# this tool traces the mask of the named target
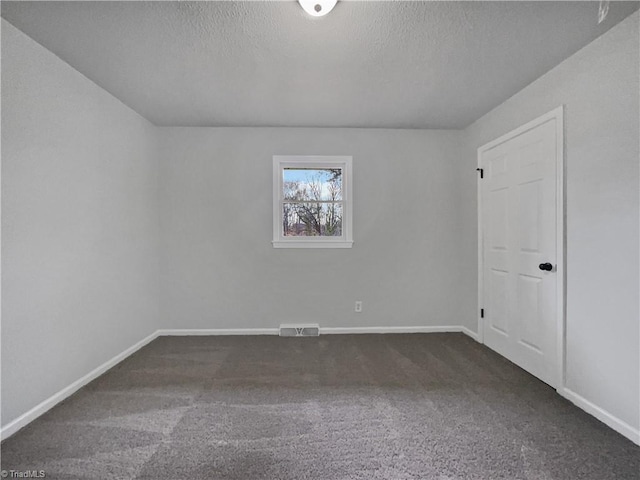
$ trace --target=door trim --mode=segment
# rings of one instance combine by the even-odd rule
[[[558,391],[563,391],[565,384],[565,350],[566,300],[565,237],[565,198],[564,194],[565,186],[564,137],[564,106],[561,105],[551,111],[521,126],[478,148],[477,153],[477,168],[483,168],[481,162],[482,154],[494,147],[547,122],[554,118],[556,122],[556,241],[557,263],[557,303],[556,307],[557,333],[556,384],[554,388]],[[482,191],[480,174],[477,178],[478,232],[478,306],[477,310],[478,330],[478,341],[484,344],[484,320],[479,313],[483,307],[483,295],[484,291],[483,278],[484,259],[482,204]]]

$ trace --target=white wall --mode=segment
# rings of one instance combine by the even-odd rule
[[[457,201],[461,133],[456,131],[259,128],[161,128],[161,197],[163,253],[162,314],[165,328],[275,328],[282,322],[317,322],[323,327],[422,326],[460,325],[464,311],[456,287],[465,268],[458,260],[461,226]],[[354,245],[352,249],[273,249],[272,244],[272,156],[276,154],[341,154],[353,156],[354,222]],[[363,313],[354,313],[354,300],[364,301]]]
[[[565,104],[567,312],[566,325],[566,387],[636,431],[640,428],[639,267],[639,89],[639,13],[631,16],[466,129],[469,147],[466,157],[466,174],[458,187],[468,208],[463,221],[465,238],[476,238],[476,178],[473,171],[476,165],[476,148],[560,105]],[[464,263],[477,262],[476,243],[469,240],[460,256]],[[476,295],[469,287],[465,295]],[[467,325],[477,330],[475,321]]]
[[[156,330],[157,326],[158,199],[155,127],[2,19],[2,421],[3,426]]]

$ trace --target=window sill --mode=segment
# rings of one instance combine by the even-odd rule
[[[352,248],[353,241],[272,241],[273,248]]]

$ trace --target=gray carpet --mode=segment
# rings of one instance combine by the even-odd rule
[[[147,479],[152,480],[249,479],[424,479],[595,480],[640,478],[640,448],[558,396],[553,390],[493,352],[461,334],[410,334],[402,335],[340,335],[315,338],[241,337],[161,337],[75,394],[2,444],[2,470],[45,470],[47,479]]]

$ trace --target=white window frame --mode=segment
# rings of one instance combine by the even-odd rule
[[[274,155],[273,163],[273,248],[351,248],[353,244],[352,233],[352,156],[321,156],[315,155],[311,156],[295,155]],[[342,170],[342,202],[343,206],[342,229],[342,235],[338,237],[321,236],[309,237],[284,237],[283,232],[283,205],[284,201],[283,190],[283,172],[285,168],[303,168],[334,169],[338,168]]]

